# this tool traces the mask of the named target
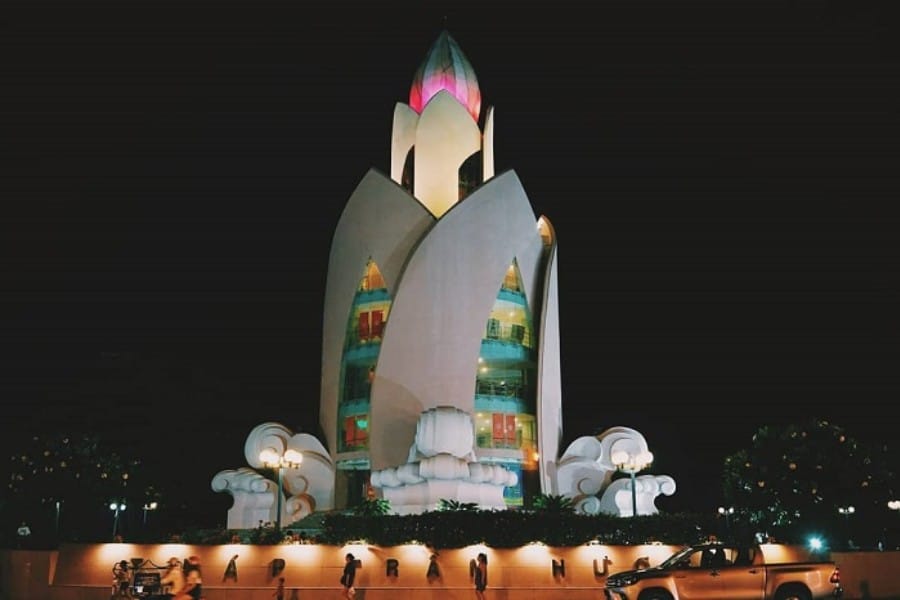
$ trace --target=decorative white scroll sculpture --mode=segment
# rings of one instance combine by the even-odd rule
[[[397,514],[415,514],[435,509],[442,499],[474,504],[483,509],[504,509],[503,488],[517,484],[517,475],[501,466],[476,462],[474,448],[474,428],[470,414],[451,406],[439,406],[422,412],[417,425],[415,441],[411,447],[407,464],[371,472],[371,483],[373,487],[381,489],[383,497],[390,502],[391,510]]]
[[[290,524],[318,510],[331,510],[334,506],[334,487],[335,469],[327,450],[314,436],[304,433],[294,434],[283,425],[271,421],[256,426],[248,436],[244,448],[245,459],[252,468],[245,467],[222,471],[215,475],[211,483],[213,491],[230,493],[234,499],[233,507],[228,511],[227,525],[228,529],[242,529],[258,527],[259,522],[276,522],[278,486],[275,482],[265,478],[255,470],[265,467],[259,454],[266,449],[270,449],[280,456],[290,449],[300,452],[304,456],[300,468],[284,468],[282,483],[286,499],[282,504],[281,522]]]
[[[675,480],[669,476],[642,475],[635,478],[635,496],[638,515],[644,515],[655,514],[659,512],[654,503],[655,498],[660,494],[671,495],[675,492]],[[616,479],[604,491],[598,506],[599,512],[626,517],[632,516],[632,506],[631,483],[630,478]]]
[[[242,467],[238,469],[222,471],[215,475],[212,481],[212,489],[217,492],[226,492],[232,495],[234,500],[231,508],[228,512],[227,525],[228,529],[240,529],[254,527],[260,522],[271,520],[271,508],[277,485],[264,477],[249,467]]]
[[[596,514],[600,512],[621,516],[632,516],[632,502],[630,478],[612,480],[617,470],[611,459],[614,452],[625,451],[632,455],[648,451],[646,440],[638,431],[625,427],[613,427],[596,436],[584,436],[573,441],[558,462],[556,470],[556,481],[558,494],[571,498],[577,511],[586,514]],[[643,475],[636,477],[635,494],[638,515],[655,514],[659,512],[654,503],[659,494],[670,495],[675,492],[675,481],[669,476]]]
[[[396,514],[414,514],[436,509],[442,499],[475,504],[484,509],[506,509],[502,488],[517,484],[517,475],[499,465],[476,462],[472,416],[456,407],[441,406],[424,411],[420,416],[407,464],[372,472],[371,485],[380,489]],[[235,501],[228,512],[227,527],[231,529],[255,528],[261,522],[276,521],[278,485],[255,470],[265,466],[260,459],[261,450],[271,449],[281,456],[290,449],[300,452],[304,459],[299,469],[285,468],[282,482],[286,498],[282,505],[282,523],[292,523],[317,510],[331,510],[334,506],[335,467],[323,445],[312,434],[294,434],[282,424],[266,422],[253,429],[245,442],[245,457],[250,466],[218,472],[212,480],[212,490],[231,494]],[[636,454],[649,449],[641,433],[629,428],[613,427],[596,436],[584,436],[573,441],[555,466],[557,492],[572,499],[577,511],[586,514],[606,513],[621,516],[632,516],[631,478],[611,480],[617,469],[609,457],[621,450]],[[635,497],[638,515],[657,514],[655,500],[660,494],[673,495],[677,486],[670,476],[641,475],[635,478]]]

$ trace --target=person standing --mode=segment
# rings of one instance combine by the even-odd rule
[[[484,594],[487,584],[487,557],[485,553],[478,553],[474,575],[474,579],[476,595],[477,600],[484,600],[485,596]]]
[[[353,599],[355,595],[355,587],[354,587],[356,568],[356,561],[354,555],[351,553],[347,553],[345,557],[345,564],[340,581],[343,587],[343,593],[345,598],[349,600]]]
[[[128,562],[125,560],[121,560],[113,566],[113,570],[112,570],[114,577],[113,586],[115,591],[114,596],[122,598],[130,598],[129,589],[130,580]]]

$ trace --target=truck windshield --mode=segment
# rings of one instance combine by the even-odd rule
[[[692,553],[695,549],[691,547],[687,547],[677,552],[668,558],[659,565],[664,568],[673,566],[685,559]]]

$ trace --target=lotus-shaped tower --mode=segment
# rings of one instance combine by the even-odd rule
[[[436,423],[470,428],[471,448],[448,453],[467,466],[464,476],[472,480],[484,464],[493,468],[491,482],[502,487],[502,504],[521,507],[528,495],[553,492],[552,469],[561,439],[561,398],[558,318],[556,237],[548,218],[535,215],[516,172],[494,173],[494,109],[482,110],[482,95],[475,72],[455,40],[443,30],[413,77],[408,104],[398,102],[394,110],[389,175],[370,168],[350,196],[334,233],[329,257],[323,319],[320,421],[336,468],[335,505],[353,505],[368,494],[382,494],[382,487],[373,487],[370,475],[384,473],[374,483],[397,480],[392,474],[408,472],[423,456],[416,446],[420,418],[440,409]],[[416,497],[416,512],[436,503],[437,499]],[[429,465],[444,464],[439,452],[426,456]],[[393,489],[392,504],[404,504],[403,495]],[[451,417],[448,408],[467,414],[466,418]]]
[[[250,466],[218,473],[212,487],[236,498],[229,515],[229,528],[252,527],[265,516],[297,520],[313,511],[352,506],[371,496],[387,499],[394,513],[411,514],[435,509],[443,499],[490,509],[527,507],[538,493],[569,497],[579,513],[656,514],[655,498],[676,491],[671,476],[638,475],[632,463],[617,463],[615,456],[651,456],[642,434],[628,427],[611,427],[599,435],[576,438],[558,459],[562,428],[556,234],[547,216],[536,216],[514,170],[494,173],[494,108],[482,109],[482,92],[473,68],[455,40],[443,30],[414,74],[407,104],[398,102],[394,108],[389,175],[370,168],[350,196],[334,233],[329,256],[323,318],[320,418],[324,443],[275,423],[264,423],[251,433],[245,449]],[[259,474],[257,451],[302,450],[313,459],[289,478],[286,502],[277,502],[281,488]],[[613,478],[628,465],[630,480]]]

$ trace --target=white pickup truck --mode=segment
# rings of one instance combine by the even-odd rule
[[[808,600],[841,597],[842,591],[835,563],[830,561],[766,563],[762,549],[757,545],[746,546],[713,542],[689,546],[680,550],[657,566],[615,573],[608,576],[604,590],[606,600]]]

